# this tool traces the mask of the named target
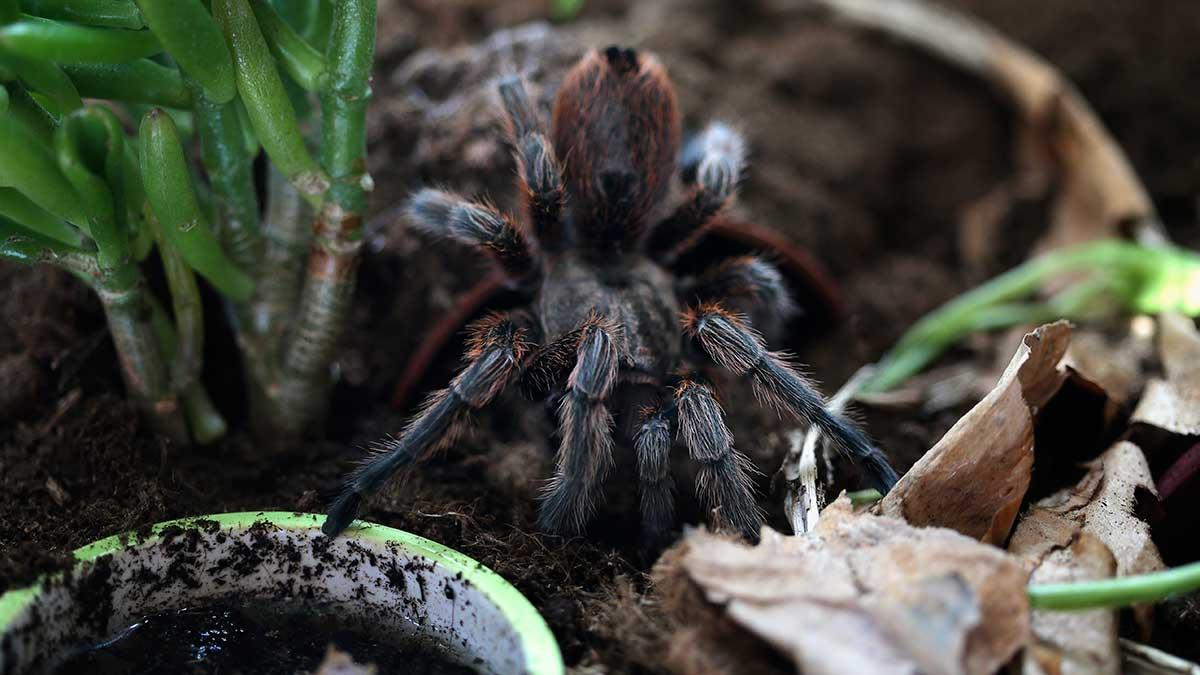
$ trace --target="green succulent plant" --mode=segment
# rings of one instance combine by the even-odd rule
[[[251,419],[265,439],[290,440],[319,424],[327,403],[332,355],[347,315],[361,244],[361,219],[371,183],[366,170],[365,116],[375,41],[375,0],[0,0],[0,258],[60,266],[89,284],[103,304],[128,394],[161,432],[178,442],[211,442],[227,428],[200,381],[204,331],[198,275],[220,294],[237,339],[250,389]],[[145,274],[151,265],[161,265],[169,297],[160,298],[147,286]],[[261,152],[269,159],[264,187],[256,184],[254,163]]]

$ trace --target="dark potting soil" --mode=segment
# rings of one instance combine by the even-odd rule
[[[163,673],[250,673],[265,675],[292,675],[317,671],[330,646],[350,656],[356,663],[375,666],[380,673],[406,673],[410,675],[475,675],[478,671],[422,643],[395,642],[340,623],[334,610],[309,606],[286,606],[260,602],[245,604],[220,604],[161,613],[143,618],[109,640],[81,649],[54,671],[58,675],[147,675]]]
[[[412,68],[420,49],[474,44],[502,29],[547,16],[547,0],[380,0],[378,54],[369,124],[371,168],[377,186],[354,309],[337,364],[341,375],[325,435],[279,461],[263,455],[247,434],[232,344],[210,295],[205,380],[234,432],[211,448],[175,449],[154,438],[126,403],[98,304],[81,284],[54,269],[0,264],[0,397],[0,591],[70,563],[69,550],[99,538],[178,516],[258,509],[317,511],[368,442],[402,428],[406,412],[390,409],[391,387],[424,333],[482,273],[461,250],[412,236],[390,212],[415,185],[436,183],[511,206],[513,165],[485,98],[471,95],[496,75],[483,64],[456,63],[423,51],[428,68]],[[779,231],[823,262],[842,290],[848,313],[837,325],[806,325],[786,344],[827,386],[843,382],[859,365],[875,360],[922,313],[1023,258],[1047,219],[1037,203],[1016,209],[984,261],[962,254],[961,212],[1012,174],[1010,113],[980,82],[890,42],[790,12],[788,2],[696,0],[588,0],[578,20],[545,28],[558,46],[498,53],[492,59],[551,86],[583,49],[617,39],[657,53],[675,82],[689,129],[716,117],[738,125],[749,141],[752,159],[737,213]],[[611,672],[661,672],[673,649],[686,649],[656,622],[655,600],[642,575],[650,564],[636,555],[636,478],[614,474],[615,495],[585,536],[566,540],[537,535],[535,497],[553,462],[553,428],[540,405],[511,395],[478,416],[472,433],[369,506],[368,519],[429,537],[470,555],[509,579],[548,620],[570,666],[601,666]],[[1200,48],[1187,32],[1200,23],[1200,3],[1167,0],[1097,3],[1092,0],[954,0],[1041,53],[1073,79],[1129,154],[1176,240],[1196,243],[1195,195],[1200,175],[1200,99],[1188,94]],[[777,528],[782,520],[770,480],[787,445],[788,423],[750,404],[754,396],[735,382],[721,380],[731,431],[763,471],[756,487]],[[963,411],[877,410],[865,414],[866,428],[902,469],[939,438]],[[443,387],[460,359],[451,344],[421,387]],[[1178,652],[1200,659],[1193,633],[1185,633]],[[685,503],[680,522],[699,523],[705,515]],[[950,359],[982,358],[971,350],[958,350]]]

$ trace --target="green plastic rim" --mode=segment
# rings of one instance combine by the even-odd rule
[[[425,557],[452,572],[458,574],[486,596],[506,617],[517,634],[523,649],[527,671],[531,675],[561,675],[564,671],[563,661],[556,640],[542,617],[525,597],[503,578],[474,559],[441,544],[408,532],[380,525],[356,521],[341,537],[359,541],[392,544],[408,553]],[[153,526],[149,538],[129,533],[107,537],[77,549],[73,554],[81,564],[127,549],[154,543],[164,529],[174,526],[188,528],[198,521],[217,522],[222,530],[242,530],[264,521],[282,529],[296,531],[319,530],[325,516],[314,514],[262,511],[196,516],[159,523]],[[9,627],[37,597],[41,590],[41,582],[29,587],[10,591],[0,597],[0,633],[7,631]]]

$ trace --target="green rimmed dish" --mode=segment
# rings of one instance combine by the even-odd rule
[[[0,675],[49,671],[72,650],[107,639],[147,615],[219,602],[255,601],[319,603],[346,612],[348,621],[385,629],[398,638],[420,640],[485,673],[559,675],[564,668],[557,644],[541,616],[515,588],[479,562],[437,543],[400,530],[359,522],[333,541],[319,531],[324,516],[281,512],[247,512],[195,517],[161,523],[143,531],[106,538],[75,551],[76,567],[0,597]]]

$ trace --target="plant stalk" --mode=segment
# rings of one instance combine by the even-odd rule
[[[1033,609],[1063,610],[1080,610],[1121,607],[1137,603],[1154,602],[1200,589],[1200,561],[1179,567],[1148,574],[1093,581],[1030,585],[1027,592]]]
[[[330,365],[350,308],[362,243],[361,220],[370,179],[366,172],[365,115],[370,96],[369,80],[375,45],[375,2],[371,0],[345,0],[334,5],[332,32],[326,57],[327,71],[320,92],[322,116],[321,166],[330,183],[313,228],[313,239],[297,316],[283,353],[279,397],[281,421],[295,431],[304,431],[311,421],[317,419],[326,399]]]
[[[151,421],[156,430],[176,443],[186,445],[188,441],[188,433],[178,399],[171,387],[165,360],[151,325],[151,309],[139,274],[137,282],[129,287],[117,289],[106,288],[101,282],[92,285],[101,301],[117,353],[123,379],[130,395]]]
[[[207,170],[217,209],[217,232],[223,247],[233,262],[241,269],[256,272],[260,270],[264,248],[259,219],[259,204],[255,190],[253,172],[253,155],[247,151],[245,136],[236,103],[217,103],[205,97],[198,83],[191,83],[195,105],[196,119],[202,150],[203,162]],[[269,266],[261,269],[273,270]]]

